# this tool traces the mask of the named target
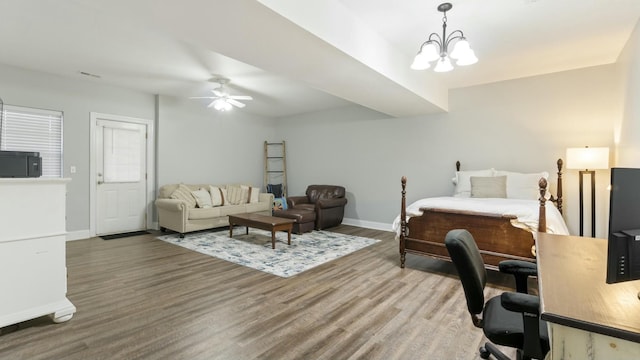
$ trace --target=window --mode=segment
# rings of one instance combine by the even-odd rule
[[[0,130],[0,150],[13,151],[39,152],[42,159],[42,177],[62,177],[62,161],[63,157],[62,138],[63,113],[59,111],[45,110],[4,104]]]

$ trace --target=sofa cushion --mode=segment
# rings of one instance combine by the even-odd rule
[[[170,198],[185,201],[190,208],[195,208],[196,204],[196,200],[192,194],[190,189],[186,186],[184,184],[180,184],[175,191],[171,194]]]
[[[245,204],[245,212],[250,212],[267,211],[271,209],[271,204],[268,202],[258,202],[254,203]]]
[[[188,213],[188,219],[191,220],[208,219],[222,216],[221,211],[221,207],[212,207],[208,208],[198,208],[190,209]]]
[[[246,204],[241,204],[239,205],[226,205],[222,207],[220,207],[221,215],[232,215],[240,213],[245,213],[247,212],[246,208]]]

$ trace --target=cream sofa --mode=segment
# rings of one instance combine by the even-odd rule
[[[273,203],[273,194],[260,192],[257,198],[258,202],[248,203],[243,203],[236,205],[227,204],[204,208],[200,208],[184,200],[172,198],[172,194],[179,188],[180,184],[171,184],[160,187],[155,203],[158,213],[158,218],[160,229],[165,232],[168,229],[178,232],[182,238],[185,233],[201,230],[225,226],[229,226],[228,216],[241,213],[255,213],[267,215],[271,215]],[[221,189],[227,189],[227,187],[240,186],[236,184],[226,185],[192,184],[184,184],[189,190],[194,191],[202,189],[210,189],[210,186],[215,186]],[[258,188],[253,188],[255,192]]]

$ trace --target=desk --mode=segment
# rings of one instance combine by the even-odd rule
[[[571,359],[614,359],[619,360],[640,358],[640,301],[637,296],[640,289],[640,280],[606,285],[607,240],[601,239],[538,233],[536,242],[538,269],[538,277],[541,305],[541,318],[547,321],[550,335],[552,360]]]

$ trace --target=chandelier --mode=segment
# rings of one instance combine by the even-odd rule
[[[410,68],[416,70],[424,70],[431,66],[430,62],[437,60],[434,70],[436,72],[447,72],[453,70],[451,59],[456,60],[456,65],[461,66],[475,64],[478,60],[461,30],[456,30],[452,32],[447,36],[446,30],[447,26],[447,18],[446,12],[452,9],[452,3],[442,3],[436,9],[443,13],[442,37],[436,33],[431,33],[426,41],[421,46]],[[449,47],[453,43],[453,49],[449,54]]]

